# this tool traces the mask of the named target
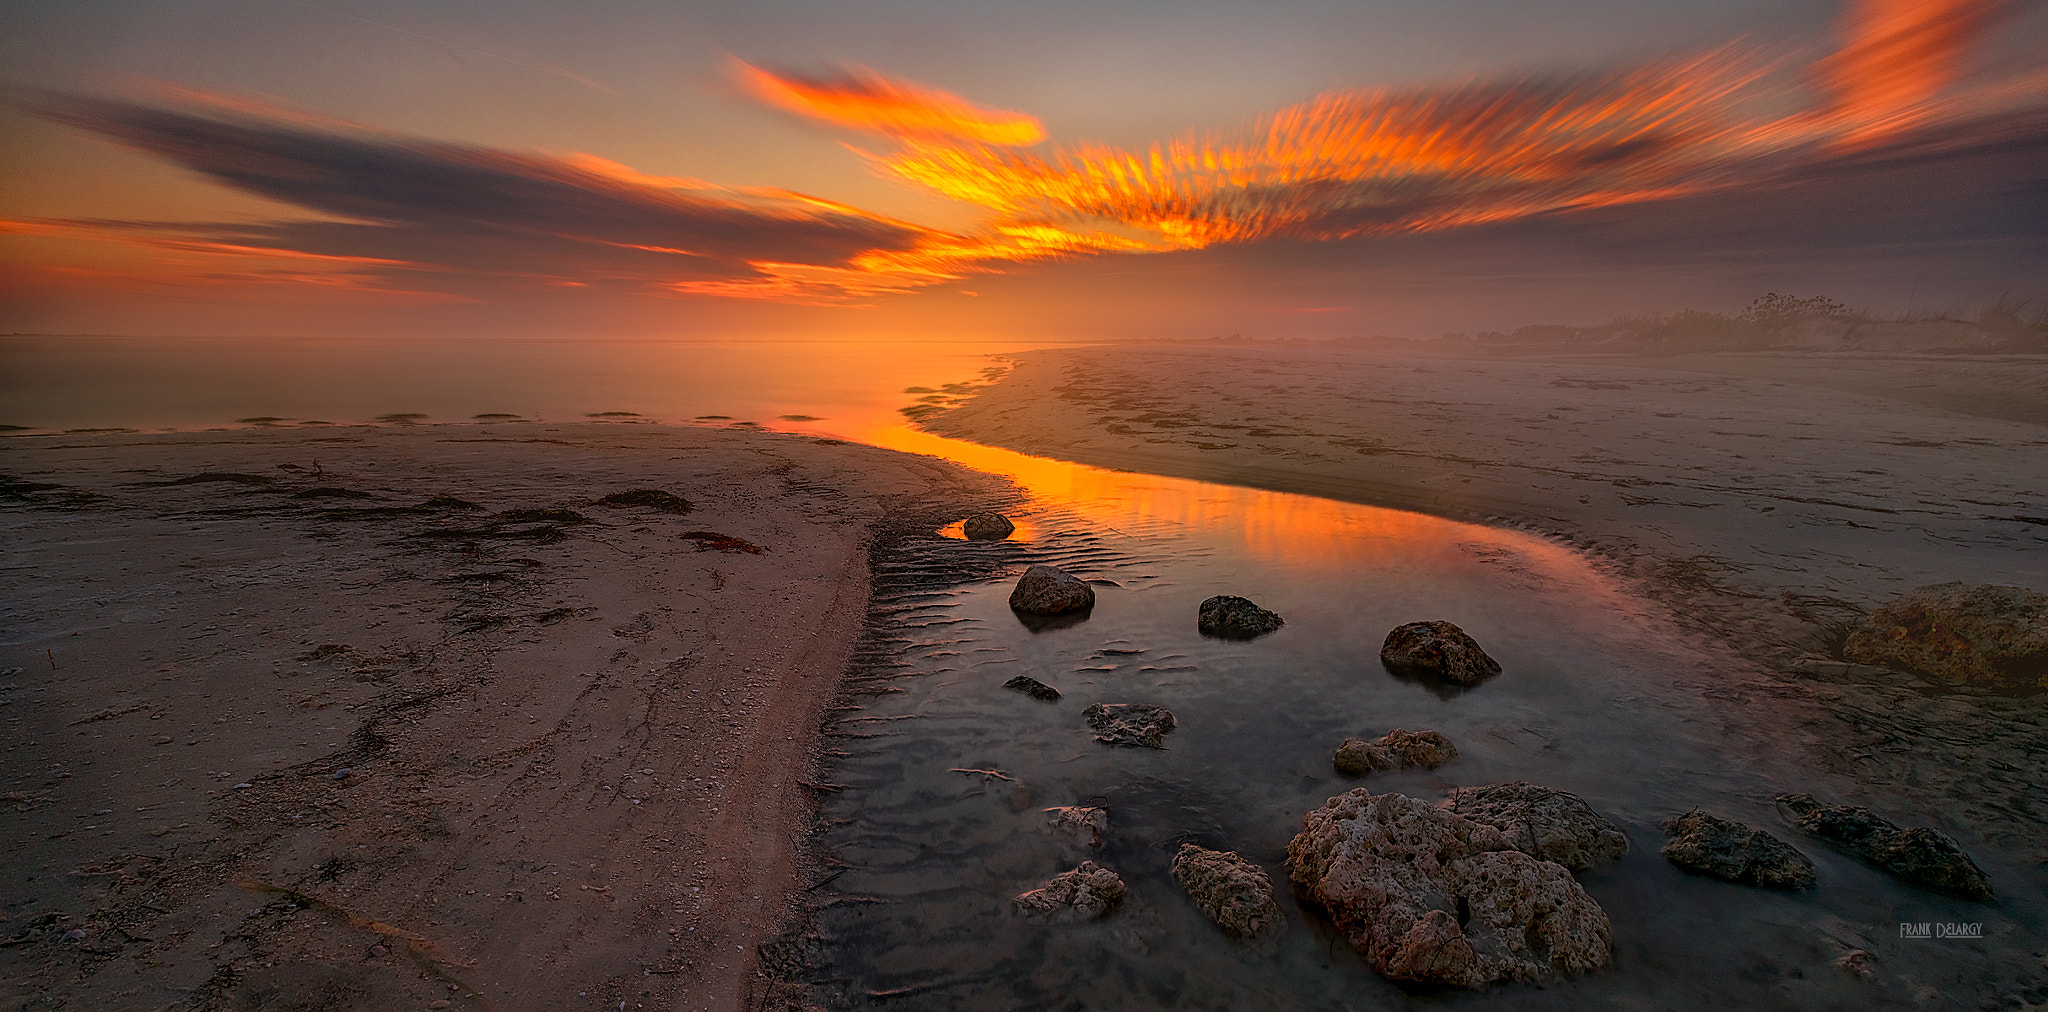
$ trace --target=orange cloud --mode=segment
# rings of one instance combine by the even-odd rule
[[[1935,114],[1934,101],[1960,76],[1962,61],[1971,46],[1981,40],[2009,0],[1854,0],[1843,24],[1844,45],[1818,67],[1823,83],[1835,93],[1831,117],[1848,128],[1845,143],[1864,143],[1917,125]]]
[[[985,145],[1020,146],[1043,141],[1045,134],[1038,120],[1023,113],[984,109],[948,93],[885,78],[866,68],[851,68],[836,76],[816,78],[772,72],[735,60],[733,70],[740,83],[760,99],[790,111],[843,126],[903,138],[942,139]]]

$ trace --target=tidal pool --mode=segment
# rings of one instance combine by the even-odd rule
[[[1799,756],[1796,712],[1734,692],[1722,672],[1741,661],[1683,635],[1572,551],[1528,534],[1306,497],[1094,469],[936,443],[916,447],[1013,475],[1033,493],[1012,541],[969,542],[934,534],[897,543],[880,563],[872,621],[829,744],[835,748],[818,841],[831,872],[812,892],[825,963],[813,973],[821,1000],[837,1007],[1098,1009],[1677,1008],[1872,1008],[1981,1003],[2039,976],[2040,910],[2013,896],[2039,896],[2040,878],[1972,848],[2007,900],[1981,905],[1905,886],[1804,834],[1773,809],[1775,795],[1803,790],[1831,800],[1851,787],[1810,774]],[[1355,786],[1434,799],[1453,787],[1516,780],[1578,793],[1631,838],[1627,857],[1580,879],[1612,920],[1616,953],[1608,970],[1560,982],[1471,992],[1404,989],[1378,977],[1286,879],[1285,850],[1306,811]],[[1791,895],[1688,876],[1661,858],[1661,822],[1696,807],[1769,830],[1815,860],[1819,888]],[[1278,889],[1283,923],[1256,941],[1234,940],[1206,921],[1167,874],[1181,842],[1238,851],[1267,871]],[[1503,674],[1469,691],[1449,692],[1389,675],[1377,655],[1388,629],[1428,618],[1462,625],[1504,666]],[[1085,859],[1118,871],[1130,890],[1118,910],[1095,923],[1040,925],[1021,916],[1009,899]],[[1330,754],[1345,736],[1377,737],[1398,727],[1446,733],[1462,756],[1437,770],[1338,777]],[[1029,563],[1050,563],[1096,583],[1097,604],[1084,621],[1034,632],[1006,606],[1016,576]],[[1081,713],[1095,701],[1163,704],[1178,718],[1163,751],[1095,743]],[[1195,629],[1198,602],[1217,593],[1246,596],[1285,617],[1285,628],[1247,643],[1206,638]],[[1048,830],[1048,806],[1106,805],[1108,839],[1095,851]],[[1900,922],[1981,923],[1982,939],[1901,939]],[[1048,704],[1002,686],[1024,673],[1064,693]],[[1851,948],[1877,957],[1868,977],[1834,965]],[[1912,812],[1889,811],[1903,825],[1926,824]]]

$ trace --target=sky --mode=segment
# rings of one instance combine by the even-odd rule
[[[1823,295],[1878,313],[1969,313],[1998,300],[2048,305],[2048,4],[2037,0],[1475,0],[1224,3],[580,3],[342,0],[14,0],[0,24],[0,332],[990,337],[1412,336],[1695,308],[1731,311],[1768,290]]]

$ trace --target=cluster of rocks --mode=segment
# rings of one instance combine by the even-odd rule
[[[1409,768],[1434,769],[1458,757],[1456,746],[1446,736],[1434,730],[1408,731],[1397,728],[1385,736],[1370,742],[1360,738],[1346,738],[1333,754],[1333,765],[1338,773],[1347,776],[1362,776],[1376,771]]]
[[[1173,730],[1175,723],[1174,714],[1162,707],[1150,704],[1116,704],[1096,703],[1083,711],[1084,720],[1095,733],[1096,740],[1113,745],[1144,747],[1158,749],[1163,748],[1163,735]]]
[[[1790,811],[1801,828],[1910,884],[1979,901],[1989,900],[1993,893],[1988,877],[1950,836],[1929,827],[1903,829],[1865,808],[1822,804],[1804,793],[1779,796],[1776,802]]]
[[[1191,843],[1182,845],[1172,862],[1171,875],[1205,917],[1228,934],[1247,938],[1259,935],[1277,923],[1280,911],[1270,879],[1262,868],[1233,851],[1210,850]],[[1028,917],[1051,922],[1075,922],[1108,915],[1127,893],[1120,875],[1091,861],[1084,861],[1073,869],[1054,876],[1039,887],[1014,896],[1013,901]],[[1108,829],[1108,811],[1104,806],[1092,805],[1047,808],[1048,826],[1057,838],[1092,849],[1102,849]]]

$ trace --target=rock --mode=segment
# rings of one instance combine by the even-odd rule
[[[1041,701],[1055,701],[1061,698],[1061,693],[1056,689],[1029,676],[1017,675],[1006,681],[1004,687],[1021,692]]]
[[[1303,829],[1288,845],[1291,879],[1325,909],[1356,950],[1379,972],[1389,978],[1479,988],[1503,981],[1530,980],[1598,969],[1611,959],[1611,930],[1607,916],[1563,866],[1518,852],[1500,831],[1421,800],[1397,794],[1372,795],[1362,787],[1331,799],[1304,817]]]
[[[1671,863],[1688,872],[1740,884],[1787,890],[1803,890],[1815,886],[1814,865],[1805,855],[1765,831],[1696,810],[1662,824],[1669,838],[1660,851]]]
[[[1163,748],[1162,736],[1175,728],[1175,717],[1165,708],[1149,704],[1114,704],[1096,703],[1084,710],[1084,717],[1089,727],[1096,732],[1096,740],[1115,745]]]
[[[1034,918],[1056,922],[1071,922],[1103,917],[1124,897],[1125,885],[1116,873],[1088,861],[1069,871],[1056,875],[1041,887],[1016,896],[1013,901],[1026,913]]]
[[[1382,663],[1395,674],[1436,679],[1464,686],[1474,685],[1501,672],[1501,667],[1473,639],[1453,623],[1442,621],[1426,621],[1405,624],[1389,632],[1381,651]]]
[[[1243,937],[1255,936],[1272,923],[1279,913],[1270,879],[1263,869],[1232,851],[1212,851],[1189,843],[1182,845],[1172,864],[1172,875],[1208,919],[1230,934]]]
[[[1003,515],[992,513],[984,513],[968,517],[963,524],[963,534],[967,540],[1001,540],[1007,538],[1015,529],[1014,524]]]
[[[1198,613],[1198,629],[1201,634],[1222,638],[1247,640],[1278,630],[1285,621],[1277,614],[1260,607],[1246,598],[1224,595],[1219,595],[1201,602]]]
[[[1447,737],[1433,730],[1410,732],[1399,728],[1372,742],[1357,738],[1347,738],[1334,753],[1333,762],[1337,772],[1347,776],[1362,776],[1377,770],[1389,770],[1410,767],[1434,769],[1456,758],[1458,754],[1456,747]]]
[[[1780,796],[1775,800],[1791,811],[1800,827],[1910,884],[1983,902],[1994,895],[1987,876],[1949,835],[1930,828],[1903,829],[1862,807],[1824,805],[1805,793]]]
[[[1032,565],[1020,579],[1009,599],[1012,610],[1035,615],[1056,615],[1092,608],[1095,598],[1093,588],[1083,581],[1052,566]]]
[[[1839,969],[1858,977],[1869,977],[1873,975],[1876,958],[1865,949],[1851,949],[1836,959],[1833,964]]]
[[[1575,872],[1583,872],[1599,863],[1620,858],[1629,850],[1627,837],[1575,795],[1517,781],[1511,783],[1455,789],[1442,805],[1458,815],[1500,830],[1514,848],[1539,859],[1556,862]]]
[[[1099,849],[1104,846],[1108,823],[1107,809],[1100,806],[1069,806],[1065,807],[1050,807],[1043,810],[1049,815],[1048,824],[1056,835],[1062,835],[1080,839],[1090,847]]]
[[[2030,693],[2048,689],[2048,595],[2014,586],[1951,583],[1920,587],[1877,609],[1846,640],[1843,654],[1851,661],[1888,666],[1951,684],[1978,686],[2006,692]]]

